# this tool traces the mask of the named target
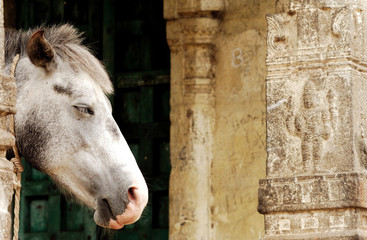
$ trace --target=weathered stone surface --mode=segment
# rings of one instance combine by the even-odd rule
[[[267,95],[268,105],[268,113],[267,117],[268,127],[268,140],[267,144],[268,158],[268,177],[289,176],[306,173],[317,173],[346,172],[352,169],[360,170],[360,164],[355,161],[357,153],[362,154],[362,150],[358,152],[354,151],[355,141],[361,142],[361,132],[353,127],[356,121],[361,123],[364,113],[352,112],[363,106],[365,96],[358,92],[367,90],[365,84],[361,84],[357,91],[353,91],[354,82],[363,82],[360,75],[352,69],[345,68],[343,72],[328,71],[324,69],[299,71],[295,74],[279,76],[269,76],[267,80],[267,88],[271,93]],[[355,94],[360,94],[359,103],[357,103]],[[365,125],[365,122],[360,124]]]
[[[0,227],[0,239],[9,240],[11,239],[12,221],[12,216],[10,212],[9,213],[12,200],[13,192],[13,179],[14,175],[13,170],[13,164],[6,159],[0,158]]]
[[[213,129],[215,121],[214,116],[214,100],[213,96],[214,90],[213,72],[215,62],[214,57],[214,40],[219,28],[218,20],[211,18],[198,18],[194,17],[190,19],[170,21],[167,25],[167,39],[171,49],[171,96],[175,96],[171,101],[171,139],[170,143],[171,155],[170,200],[170,224],[169,228],[170,239],[211,239],[210,220],[210,167],[212,159]]]
[[[13,170],[13,164],[5,158],[6,150],[15,144],[14,137],[9,132],[9,120],[8,115],[15,114],[16,94],[16,89],[15,80],[13,77],[5,76],[4,63],[4,33],[4,18],[3,1],[0,1],[0,239],[10,240],[12,236],[12,221],[11,208],[13,193],[13,180],[15,176]]]
[[[367,239],[367,237],[364,232],[367,228],[366,215],[367,214],[366,210],[347,208],[345,209],[339,209],[311,211],[288,213],[279,213],[269,214],[265,216],[266,235],[265,240],[280,239],[303,239],[307,240],[316,239],[335,240],[344,239],[348,240],[361,239]]]
[[[268,15],[267,62],[268,67],[267,88],[267,178],[260,181],[258,210],[265,214],[266,239],[366,239],[367,234],[366,215],[366,143],[365,138],[367,90],[366,59],[366,31],[365,24],[367,4],[365,1],[350,1],[283,0],[277,1],[276,14]]]
[[[178,5],[178,1],[165,0],[165,16],[167,20],[167,39],[171,52],[171,143],[170,147],[172,168],[170,186],[170,239],[260,239],[264,232],[264,220],[262,215],[257,212],[257,201],[258,179],[264,178],[266,154],[265,147],[265,124],[266,30],[267,24],[264,16],[270,12],[274,12],[275,4],[274,0],[249,1],[235,0],[223,1],[223,6],[219,11],[217,8],[195,9],[200,1],[183,1]],[[210,4],[220,3],[220,1],[206,1]]]
[[[193,17],[206,15],[206,16],[210,15],[214,12],[219,12],[223,10],[224,6],[224,0],[194,0],[190,1],[184,0],[164,0],[164,15],[165,19],[169,20],[174,19],[178,19],[182,17],[193,16]]]
[[[259,196],[259,211],[263,213],[278,212],[307,211],[322,209],[349,208],[367,208],[367,176],[363,174],[351,173],[341,173],[339,174],[318,175],[302,176],[290,178],[264,179],[260,181]]]
[[[0,129],[0,151],[6,152],[5,151],[7,150],[15,144],[15,139],[13,135],[9,132],[5,130]]]
[[[290,176],[302,173],[327,172],[344,172],[353,169],[359,171],[364,163],[356,161],[358,155],[363,155],[364,127],[367,123],[363,112],[364,104],[367,99],[365,94],[367,87],[365,83],[366,77],[363,62],[365,58],[361,53],[366,52],[366,47],[360,45],[364,40],[362,20],[365,13],[354,5],[324,9],[315,3],[308,5],[303,1],[291,2],[291,9],[295,9],[293,13],[281,13],[267,16],[269,25],[268,38],[268,76],[267,80],[268,126],[268,176]],[[360,149],[354,150],[356,142]],[[303,3],[310,7],[301,8]]]
[[[10,76],[0,75],[0,115],[11,114],[15,114],[16,110],[15,108],[16,98],[16,89],[15,78]]]
[[[264,233],[264,217],[257,212],[257,200],[258,180],[265,177],[266,155],[265,147],[266,143],[266,134],[265,114],[266,110],[265,89],[266,67],[265,63],[266,53],[266,33],[267,26],[265,15],[274,12],[275,1],[252,1],[233,0],[225,2],[225,9],[222,14],[221,31],[217,38],[216,51],[215,86],[215,123],[213,157],[211,173],[212,197],[212,239],[227,239],[260,240]]]

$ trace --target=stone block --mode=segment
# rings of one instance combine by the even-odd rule
[[[0,151],[4,151],[3,152],[7,150],[11,147],[14,146],[15,142],[15,137],[9,132],[5,130],[1,129],[0,130]]]
[[[281,240],[290,239],[315,240],[313,239],[338,240],[367,239],[362,230],[366,228],[364,217],[360,217],[366,215],[366,210],[351,208],[353,209],[337,209],[327,210],[303,211],[291,213],[283,213],[269,214],[265,216],[266,236],[263,240]]]
[[[260,180],[259,197],[259,203],[258,210],[262,213],[283,212],[310,211],[320,209],[353,208],[367,208],[367,176],[363,174],[353,173],[342,173],[336,174],[301,176],[290,178],[282,178],[266,179]]]
[[[12,229],[12,214],[9,212],[11,208],[13,193],[13,181],[14,177],[13,167],[13,163],[4,158],[0,158],[0,227],[0,239],[10,240],[12,235],[11,233]]]
[[[15,106],[16,100],[16,89],[15,78],[13,77],[0,74],[0,115],[11,114],[15,114],[16,110]]]

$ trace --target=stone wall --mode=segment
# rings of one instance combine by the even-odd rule
[[[12,208],[13,186],[13,182],[15,175],[13,172],[13,164],[5,158],[6,150],[15,144],[15,140],[13,136],[9,131],[9,114],[15,114],[16,90],[15,79],[4,75],[4,20],[3,1],[0,1],[0,239],[9,240],[11,239],[12,223]]]
[[[266,143],[265,113],[266,43],[267,26],[265,15],[275,11],[275,0],[253,0],[197,0],[193,1],[175,0],[165,0],[164,4],[167,23],[167,38],[171,51],[171,155],[172,169],[170,183],[170,239],[221,239],[260,239],[264,233],[264,217],[257,212],[257,192],[259,179],[265,177]]]
[[[254,1],[232,0],[226,2],[222,17],[221,31],[217,39],[215,102],[216,123],[214,133],[213,161],[211,171],[212,193],[212,211],[213,239],[237,239],[252,240],[261,239],[264,230],[263,217],[257,211],[257,199],[258,179],[265,177],[266,145],[265,105],[266,51],[266,37],[267,31],[266,14],[274,12],[275,1],[271,0]]]

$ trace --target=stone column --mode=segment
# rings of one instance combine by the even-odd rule
[[[171,126],[170,145],[172,170],[171,171],[169,195],[169,235],[171,240],[186,239],[200,240],[211,239],[210,210],[211,197],[210,190],[210,169],[212,157],[212,153],[214,118],[214,78],[215,56],[215,37],[219,29],[219,21],[215,16],[222,8],[221,0],[208,1],[202,0],[189,1],[181,0],[164,0],[164,11],[167,22],[167,40],[171,50]]]
[[[6,150],[15,144],[15,140],[13,136],[9,131],[9,114],[15,114],[16,90],[15,79],[4,75],[4,16],[3,1],[0,0],[0,239],[10,240],[12,235],[11,231],[12,229],[12,212],[13,182],[15,175],[13,172],[13,164],[5,158]]]
[[[267,178],[260,181],[258,210],[265,215],[266,239],[367,239],[367,89],[367,43],[367,26],[366,22],[367,2],[362,0],[281,0],[276,3],[277,13],[267,16],[268,26],[268,42],[267,64],[268,68],[267,87]]]

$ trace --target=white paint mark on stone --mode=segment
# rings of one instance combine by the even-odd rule
[[[243,51],[241,48],[237,48],[232,51],[232,66],[235,68],[237,68],[243,65],[244,64]]]
[[[267,107],[267,111],[270,111],[275,109],[279,107],[283,104],[287,102],[287,99],[283,99],[281,100],[280,100],[277,102]]]

